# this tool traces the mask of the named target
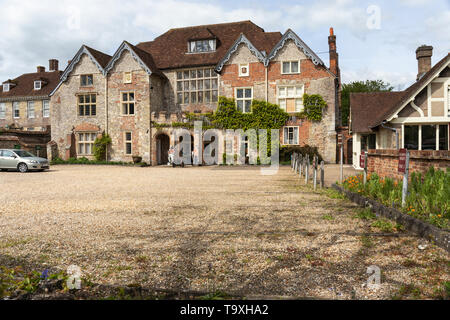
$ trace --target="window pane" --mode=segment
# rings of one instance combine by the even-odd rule
[[[91,95],[91,101],[92,103],[96,103],[96,95],[94,94],[95,95]]]
[[[134,101],[134,92],[130,92],[129,95],[129,101]]]
[[[289,97],[293,97],[294,95],[294,87],[287,87],[287,96]]]
[[[122,101],[125,101],[123,102],[128,101],[128,97],[127,93],[123,93],[122,96]]]
[[[94,116],[96,115],[96,105],[91,105],[91,115]]]
[[[79,107],[79,116],[83,116],[84,114],[84,108],[81,104]]]
[[[218,92],[217,90],[213,90],[212,93],[212,102],[217,102],[218,100]]]
[[[205,91],[204,95],[204,99],[205,103],[209,103],[210,101],[210,94],[211,92],[209,91]]]
[[[283,142],[284,144],[288,144],[288,128],[285,127],[283,131],[284,131],[283,134]]]
[[[79,98],[79,103],[84,103],[84,96],[80,95]]]
[[[185,92],[184,95],[184,103],[187,104],[189,103],[189,93]]]
[[[182,86],[182,82],[181,81],[177,81],[177,91],[182,91],[183,90]]]
[[[196,71],[195,70],[191,70],[190,75],[191,78],[194,79],[196,78]]]
[[[79,151],[78,149],[79,154],[83,154],[84,153],[83,150],[83,146],[84,146],[81,142],[79,145]]]
[[[177,72],[177,79],[182,79],[182,75],[183,77],[182,73],[183,72]]]
[[[448,140],[449,142],[448,135],[448,125],[440,125],[439,128],[439,150],[448,150]]]
[[[212,89],[217,89],[217,79],[212,79],[211,82]]]
[[[189,81],[184,81],[184,90],[189,90]]]
[[[130,103],[129,106],[129,114],[134,114],[134,103]]]
[[[404,147],[411,150],[418,150],[418,126],[404,126],[404,131],[405,135],[404,140]]]
[[[422,150],[436,150],[436,126],[434,125],[422,125]]]
[[[203,93],[204,92],[200,91],[198,93],[198,103],[202,103],[203,101]]]
[[[197,86],[198,90],[202,90],[203,88],[203,80],[198,80],[197,82]]]
[[[191,103],[196,103],[196,92],[191,92]]]
[[[209,80],[204,80],[205,89],[208,90],[206,89],[210,89],[210,80],[208,79]]]
[[[131,143],[127,143],[126,146],[126,152],[127,154],[131,154],[132,152]]]
[[[206,77],[210,77],[211,76],[210,69],[205,69],[204,72],[204,76]]]
[[[90,95],[86,95],[85,98],[85,103],[90,103]]]
[[[279,90],[279,96],[285,96],[286,94],[286,87],[280,87]]]
[[[185,71],[184,72],[184,79],[189,79],[189,71],[187,70]]]
[[[293,137],[294,141],[293,142],[294,144],[298,144],[298,127],[294,127]]]
[[[300,98],[303,94],[303,87],[296,87],[296,96],[300,96]]]
[[[122,105],[122,110],[123,114],[128,114],[128,108],[126,103],[125,103],[123,104]]]
[[[251,110],[251,100],[245,100],[245,112],[250,112]]]
[[[296,73],[300,70],[298,68],[299,66],[297,61],[293,61],[292,63],[291,61],[291,71],[292,73]]]
[[[126,135],[126,139],[127,141],[131,141],[131,132],[127,132]]]
[[[183,100],[183,94],[182,93],[178,93],[177,96],[177,103],[182,103],[183,102],[182,98]]]
[[[90,106],[89,105],[85,105],[85,109],[84,112],[85,110],[85,115],[88,116],[90,115]]]
[[[202,78],[203,76],[203,69],[199,69],[198,71],[197,69],[197,76],[198,78]]]
[[[91,133],[91,141],[93,141],[93,143],[96,139],[96,134],[95,133]]]
[[[196,81],[194,80],[193,81],[192,80],[190,84],[191,90],[196,90]]]
[[[279,100],[280,106],[281,108],[285,110],[286,110],[286,101],[285,99],[281,99]]]
[[[242,112],[243,112],[243,100],[237,100],[237,109]]]
[[[288,62],[283,62],[282,69],[283,71],[281,72],[285,73],[289,73],[289,69],[290,63]]]
[[[87,81],[88,85],[92,85],[93,83],[93,77],[94,76],[90,75],[87,77]]]
[[[245,97],[247,98],[251,98],[252,94],[252,89],[248,88],[249,89],[245,89]]]

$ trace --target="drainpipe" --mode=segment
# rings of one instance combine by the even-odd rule
[[[389,127],[385,125],[386,121],[384,121],[381,123],[381,127],[392,131],[395,132],[396,136],[396,148],[398,151],[399,147],[399,135],[398,130],[397,128]]]
[[[265,101],[268,102],[268,67],[265,67]]]
[[[109,119],[108,102],[108,82],[107,73],[105,76],[105,127],[106,135],[108,135],[109,129],[108,123]],[[105,160],[108,161],[108,145],[106,145],[106,149]]]
[[[152,157],[152,119],[151,100],[151,92],[153,87],[152,86],[152,82],[151,75],[148,76],[149,80],[149,165],[152,166],[153,166]]]

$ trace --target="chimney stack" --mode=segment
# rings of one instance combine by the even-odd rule
[[[43,66],[37,66],[37,71],[38,73],[42,73],[45,72],[45,67]]]
[[[416,49],[416,58],[418,61],[418,72],[416,81],[417,80],[418,80],[427,72],[431,69],[431,60],[433,47],[432,46],[422,45]]]
[[[334,35],[334,31],[332,27],[330,29],[330,34],[328,38],[329,50],[329,59],[330,71],[334,73],[338,78],[340,78],[340,74],[338,62],[338,54],[336,48],[336,36]]]
[[[59,69],[59,63],[57,59],[50,59],[49,62],[49,71],[58,71]]]

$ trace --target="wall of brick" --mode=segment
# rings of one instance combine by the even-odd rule
[[[368,172],[375,172],[382,177],[390,177],[396,179],[402,179],[403,175],[398,173],[398,158],[399,150],[392,149],[376,150],[372,149],[368,151]],[[426,172],[430,166],[444,170],[450,166],[450,151],[424,151],[410,150],[410,173],[415,172]]]

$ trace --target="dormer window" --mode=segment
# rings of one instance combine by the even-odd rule
[[[216,40],[214,39],[211,39],[207,40],[193,40],[189,42],[189,46],[188,47],[189,53],[191,53],[212,52],[216,50]]]
[[[3,92],[9,92],[10,88],[10,84],[8,83],[4,84],[3,85]]]
[[[42,81],[34,81],[34,90],[40,90],[42,86]]]

